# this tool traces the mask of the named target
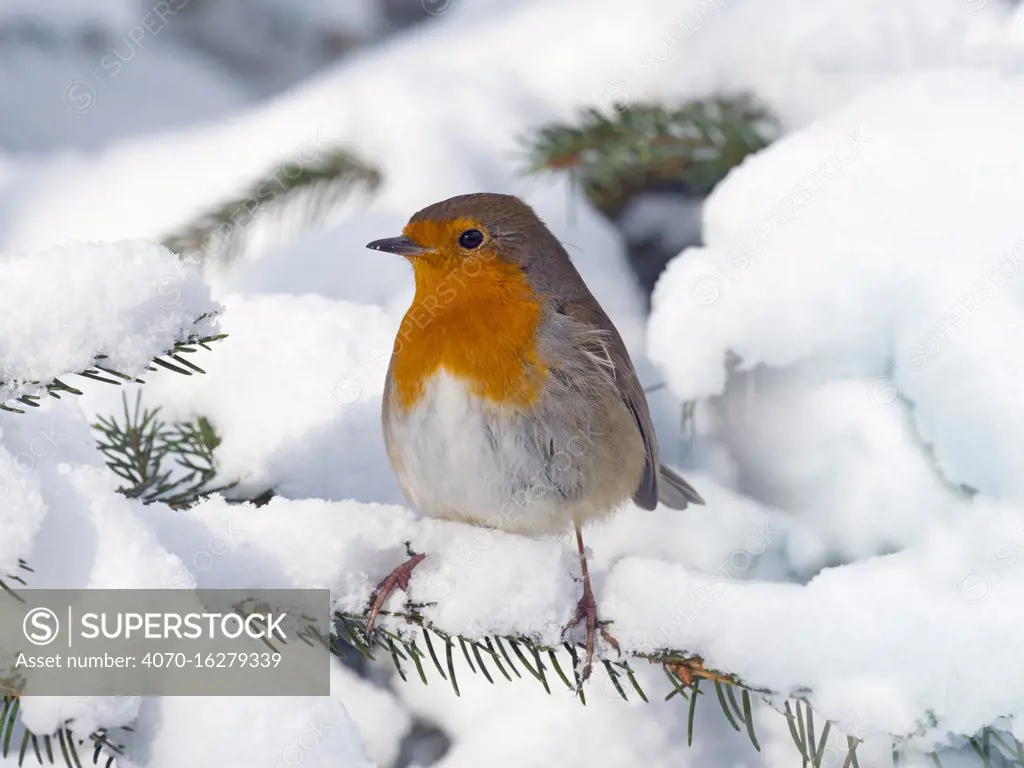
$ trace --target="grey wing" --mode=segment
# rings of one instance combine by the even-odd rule
[[[659,500],[659,473],[660,465],[658,455],[658,448],[645,395],[631,362],[626,356],[627,365],[616,366],[616,382],[623,401],[632,414],[641,434],[645,449],[646,459],[640,483],[633,497],[635,503],[645,509],[655,509]]]
[[[584,340],[584,345],[589,348],[590,356],[600,362],[605,370],[611,373],[620,397],[632,415],[642,438],[645,454],[645,462],[640,482],[633,496],[635,503],[646,509],[655,509],[659,499],[659,472],[658,447],[646,399],[625,345],[613,323],[595,301],[591,303],[570,302],[565,308],[565,312],[589,330]]]
[[[591,334],[590,345],[597,348],[591,355],[601,360],[612,373],[620,397],[632,415],[642,439],[645,452],[645,461],[642,476],[633,497],[634,502],[643,509],[653,510],[659,501],[675,509],[684,509],[691,503],[704,505],[704,501],[691,485],[676,473],[660,464],[658,445],[645,395],[625,345],[611,321],[594,301],[594,308],[573,302],[568,313],[589,327],[599,330]]]

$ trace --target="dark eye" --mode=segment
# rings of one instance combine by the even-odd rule
[[[483,242],[484,236],[482,232],[476,229],[463,231],[459,237],[459,244],[462,248],[469,249],[475,249]]]

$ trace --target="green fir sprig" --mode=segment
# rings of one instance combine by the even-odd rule
[[[36,734],[25,727],[19,718],[21,699],[17,696],[4,696],[0,702],[0,758],[17,758],[17,765],[57,765],[59,760],[69,768],[80,768],[89,763],[106,768],[116,766],[116,757],[124,753],[124,746],[114,741],[107,729],[99,729],[85,737],[75,736],[71,729],[72,721],[67,721],[54,734]],[[126,726],[119,730],[130,732],[131,728]]]
[[[111,470],[126,483],[117,490],[130,498],[138,498],[146,504],[159,501],[176,508],[189,507],[208,495],[225,491],[237,486],[237,481],[218,484],[215,451],[222,440],[206,417],[199,416],[192,420],[170,424],[160,418],[160,408],[143,408],[140,391],[136,393],[134,405],[129,407],[127,395],[122,395],[123,407],[121,418],[100,416],[93,427],[100,435],[97,444]]]
[[[584,109],[573,123],[554,123],[539,127],[521,139],[528,156],[526,172],[568,172],[597,208],[612,218],[637,193],[648,189],[677,188],[694,196],[704,196],[749,154],[770,144],[780,131],[778,121],[747,94],[736,96],[717,96],[688,101],[674,108],[660,104],[633,104],[615,107],[610,113],[594,108]]]
[[[266,215],[274,216],[275,233],[308,227],[321,219],[351,192],[359,188],[372,192],[378,188],[381,178],[377,169],[344,148],[318,150],[309,162],[292,159],[281,163],[235,198],[224,201],[164,238],[163,243],[169,250],[200,263],[212,258],[230,262],[244,251],[252,225]]]

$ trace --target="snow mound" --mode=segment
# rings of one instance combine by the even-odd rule
[[[381,497],[395,484],[387,469],[380,423],[380,399],[398,320],[375,306],[339,301],[313,295],[227,295],[221,327],[229,336],[201,361],[208,375],[186,380],[155,379],[142,388],[143,401],[162,404],[164,418],[182,420],[199,414],[208,417],[224,440],[217,449],[221,476],[242,482],[238,492],[257,494],[272,486],[279,495],[399,501],[397,485],[387,499]]]
[[[735,584],[712,595],[696,620],[669,630],[669,642],[703,653],[709,661],[781,692],[802,684],[812,690],[811,701],[829,717],[939,741],[950,733],[972,733],[1003,715],[1024,714],[1024,698],[1016,694],[1024,669],[1004,640],[1023,625],[1024,571],[1013,567],[1021,550],[1024,488],[1018,461],[1024,447],[1024,413],[1017,400],[1024,369],[1024,282],[1018,276],[1024,256],[1017,189],[1024,165],[1022,100],[1024,79],[991,73],[938,70],[897,79],[749,159],[715,190],[705,208],[705,247],[688,249],[669,266],[655,292],[648,347],[676,395],[687,400],[722,395],[743,413],[724,426],[741,471],[747,467],[760,497],[781,505],[788,526],[784,549],[796,573],[819,574],[807,584]],[[663,620],[650,623],[642,615],[670,616],[680,597],[702,589],[699,577],[682,569],[636,560],[624,561],[610,579],[607,609],[630,614],[626,642],[650,646],[666,641]],[[632,601],[636,588],[653,580],[663,586],[655,611]],[[750,626],[760,626],[756,646],[742,641]],[[733,390],[742,375],[754,384],[742,395]],[[738,357],[738,374],[729,372],[729,357]]]
[[[706,248],[689,250],[669,267],[657,289],[649,344],[652,357],[663,366],[672,388],[685,399],[723,392],[727,351],[737,354],[747,369],[759,364],[782,368],[813,358],[824,375],[865,379],[864,402],[881,408],[903,399],[913,404],[913,420],[948,479],[996,496],[1022,498],[1024,481],[1017,469],[1024,442],[1024,412],[1016,404],[1016,383],[1024,372],[1024,281],[1016,278],[1024,258],[1014,180],[1024,168],[1024,153],[1017,148],[1024,111],[1006,108],[1005,101],[1024,95],[1024,80],[953,72],[919,76],[884,89],[749,160],[717,189],[706,205]],[[968,130],[986,135],[986,141],[952,144]],[[686,327],[686,355],[678,354],[677,333]]]

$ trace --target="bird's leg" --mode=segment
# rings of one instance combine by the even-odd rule
[[[376,619],[384,603],[396,588],[407,591],[411,575],[416,566],[427,556],[423,554],[414,554],[410,551],[410,558],[398,566],[376,586],[368,601],[369,610],[365,633],[368,639],[372,640],[372,635]]]
[[[596,631],[600,631],[601,637],[619,653],[619,644],[615,639],[599,622],[596,603],[590,580],[580,524],[577,520],[574,524],[580,560],[583,583],[583,594],[579,602],[574,616],[562,632],[566,632],[584,621],[586,626],[586,655],[581,677],[581,685],[591,674]]]

